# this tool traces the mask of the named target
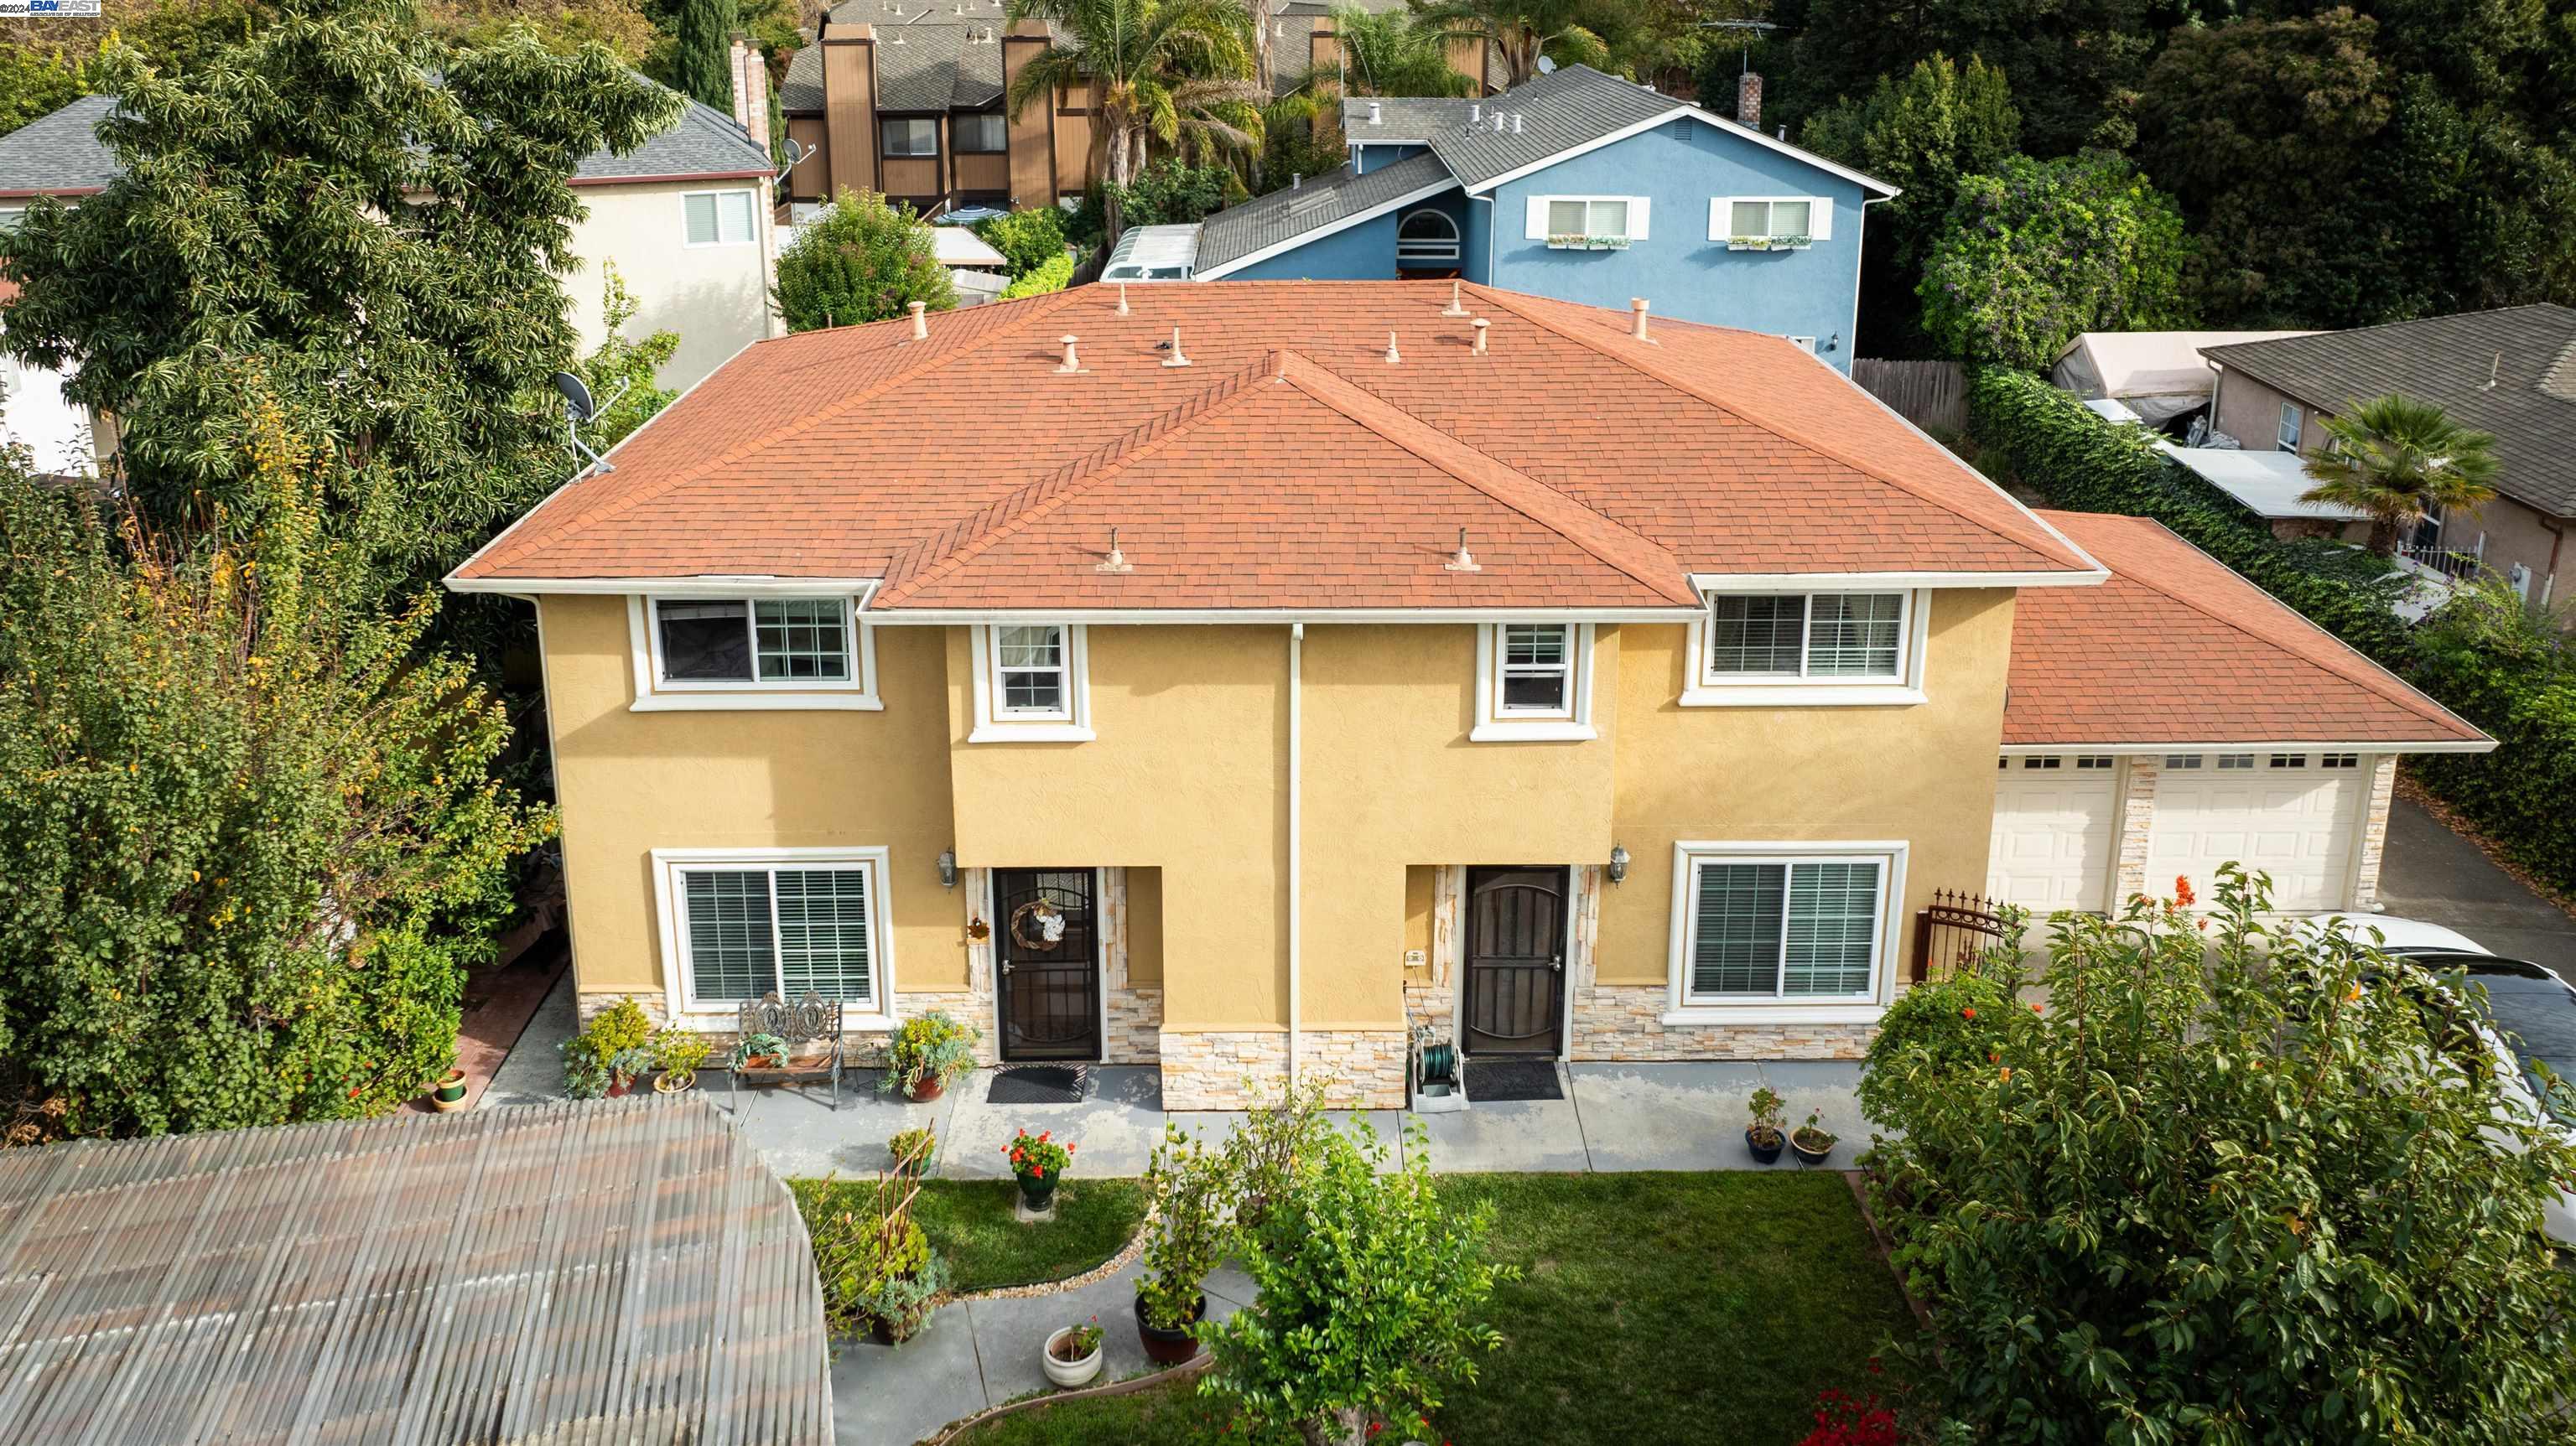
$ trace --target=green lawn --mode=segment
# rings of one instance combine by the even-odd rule
[[[962,1293],[1063,1279],[1089,1271],[1119,1252],[1133,1236],[1144,1215],[1144,1194],[1134,1179],[1073,1179],[1062,1185],[1056,1195],[1056,1220],[1027,1226],[1014,1219],[1013,1201],[1018,1188],[1013,1181],[926,1180],[914,1204],[914,1217],[951,1270],[950,1290]],[[828,1184],[800,1181],[799,1200],[810,1220],[817,1209],[873,1208],[876,1187],[872,1181],[835,1181]]]
[[[1655,1443],[1791,1443],[1806,1432],[1815,1393],[1828,1386],[1861,1392],[1881,1383],[1867,1368],[1885,1338],[1911,1336],[1915,1326],[1841,1176],[1830,1172],[1723,1172],[1704,1174],[1445,1176],[1443,1197],[1496,1205],[1495,1254],[1526,1272],[1499,1292],[1491,1318],[1508,1339],[1475,1386],[1458,1391],[1435,1417],[1436,1442],[1544,1441],[1556,1446],[1651,1446]],[[1018,1443],[1128,1443],[1151,1446],[1216,1439],[1225,1417],[1195,1397],[1164,1392],[1049,1409],[1002,1420],[969,1438],[978,1446]]]

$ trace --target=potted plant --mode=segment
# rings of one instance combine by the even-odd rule
[[[1765,1086],[1756,1090],[1749,1099],[1751,1122],[1745,1132],[1747,1146],[1755,1162],[1766,1165],[1775,1163],[1781,1152],[1785,1137],[1782,1112],[1785,1100],[1775,1091]]]
[[[463,1069],[451,1069],[441,1076],[432,1089],[432,1104],[439,1112],[453,1112],[464,1109],[470,1081]]]
[[[888,1147],[895,1171],[918,1178],[926,1175],[936,1148],[936,1139],[932,1128],[925,1127],[899,1131],[888,1140]]]
[[[739,1039],[733,1054],[733,1066],[738,1069],[753,1069],[776,1068],[784,1064],[788,1047],[784,1039],[773,1033],[753,1033]]]
[[[1149,1359],[1164,1365],[1185,1363],[1201,1350],[1193,1328],[1207,1312],[1203,1283],[1225,1256],[1231,1230],[1226,1221],[1229,1177],[1223,1157],[1204,1149],[1176,1125],[1167,1125],[1164,1143],[1155,1149],[1143,1179],[1153,1206],[1141,1250],[1135,1309],[1140,1339]]]
[[[635,1082],[654,1068],[655,1054],[649,1047],[639,1046],[623,1049],[610,1056],[606,1062],[609,1079],[607,1094],[611,1097],[621,1097],[627,1094]]]
[[[1791,1133],[1789,1145],[1793,1153],[1804,1163],[1811,1166],[1823,1164],[1838,1142],[1838,1137],[1821,1129],[1821,1112],[1811,1112],[1804,1124]]]
[[[653,1036],[652,1048],[655,1064],[661,1072],[655,1083],[656,1092],[671,1093],[686,1090],[694,1085],[696,1071],[704,1065],[713,1052],[713,1047],[705,1037],[691,1031],[667,1025]]]
[[[566,1092],[574,1098],[598,1098],[604,1095],[624,1093],[624,1086],[638,1074],[651,1068],[651,1053],[645,1049],[653,1033],[652,1023],[636,1000],[629,996],[597,1014],[580,1032],[559,1047],[565,1070]],[[620,1058],[634,1051],[643,1051],[642,1066],[624,1069],[624,1080],[618,1079]]]
[[[1050,1130],[1032,1136],[1022,1128],[1004,1149],[1011,1163],[1025,1205],[1031,1212],[1043,1212],[1050,1209],[1053,1195],[1064,1174],[1069,1168],[1074,1147],[1072,1142],[1053,1143]]]
[[[885,1048],[885,1073],[879,1084],[880,1091],[902,1090],[913,1102],[926,1102],[940,1097],[948,1083],[975,1068],[973,1047],[981,1035],[942,1011],[933,1010],[904,1021],[892,1033]]]
[[[1048,1337],[1043,1353],[1043,1366],[1048,1379],[1059,1387],[1071,1388],[1086,1384],[1098,1376],[1102,1368],[1104,1332],[1093,1315],[1088,1322],[1060,1328]]]

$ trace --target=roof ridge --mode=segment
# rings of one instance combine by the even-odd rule
[[[1004,538],[1022,530],[1162,449],[1178,436],[1250,397],[1255,383],[1281,372],[1286,353],[1274,350],[1257,357],[1223,379],[1042,477],[1013,490],[897,554],[871,607],[895,604],[955,572]]]
[[[1749,414],[1741,405],[1656,362],[1654,358],[1632,356],[1613,348],[1606,336],[1596,337],[1562,325],[1523,303],[1529,298],[1515,298],[1494,288],[1478,286],[1478,294],[1500,308],[1546,330],[1684,392],[1738,420],[1792,444],[1807,449],[1950,514],[1981,529],[2045,556],[2050,546],[2019,537],[1988,520],[1973,516],[1948,500],[1852,456],[1842,447],[1819,441],[1769,419]],[[2052,535],[2044,524],[2040,530],[2055,545],[2082,555],[2082,549]],[[1956,462],[1961,470],[1976,475],[1964,462]],[[2061,558],[2059,562],[2073,570],[2083,570]],[[1980,483],[1993,485],[1979,474]],[[1713,330],[1744,330],[1720,327]]]
[[[521,546],[505,553],[478,554],[465,565],[497,565],[537,542],[558,542],[583,532],[596,523],[621,517],[688,484],[874,400],[955,359],[978,352],[1052,314],[1078,293],[1068,289],[1031,299],[1020,316],[983,334],[947,348],[936,348],[913,365],[899,367],[873,385],[840,396],[830,404],[760,434],[715,457],[680,470],[659,481],[564,520],[556,528],[519,539]],[[551,493],[547,500],[576,484],[578,479]],[[763,339],[767,342],[791,341],[792,336]],[[866,325],[893,326],[895,320]],[[645,426],[673,409],[667,407]]]
[[[1512,467],[1350,379],[1291,350],[1282,353],[1281,378],[1374,433],[1559,536],[1619,572],[1674,599],[1696,604],[1697,596],[1679,562],[1668,549],[1612,518]]]
[[[2354,684],[2376,692],[2428,721],[2448,725],[2466,722],[2434,699],[2243,576],[2157,518],[2105,513],[2150,527],[2206,559],[2235,584],[2252,591],[2261,601],[2276,606],[2308,635],[2326,644],[2322,656],[2306,659]],[[2283,652],[2295,651],[2278,640],[2263,637],[2184,592],[2180,592],[2143,573],[2113,569],[2115,577],[2135,582],[2247,639]],[[2392,694],[2374,685],[2381,681],[2395,684],[2399,692]]]

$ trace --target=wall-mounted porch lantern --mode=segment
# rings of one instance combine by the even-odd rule
[[[1622,883],[1627,875],[1631,860],[1629,853],[1623,846],[1614,845],[1608,860],[1607,877],[1614,884]]]
[[[941,883],[944,888],[954,888],[958,878],[957,856],[953,848],[938,854],[937,862]]]

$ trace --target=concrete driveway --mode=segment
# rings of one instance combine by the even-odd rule
[[[2488,860],[2475,846],[2457,836],[2419,805],[2402,798],[2393,802],[2379,893],[2387,914],[2433,922],[2458,930],[2496,954],[2540,964],[2576,983],[2576,920],[2544,900]]]

